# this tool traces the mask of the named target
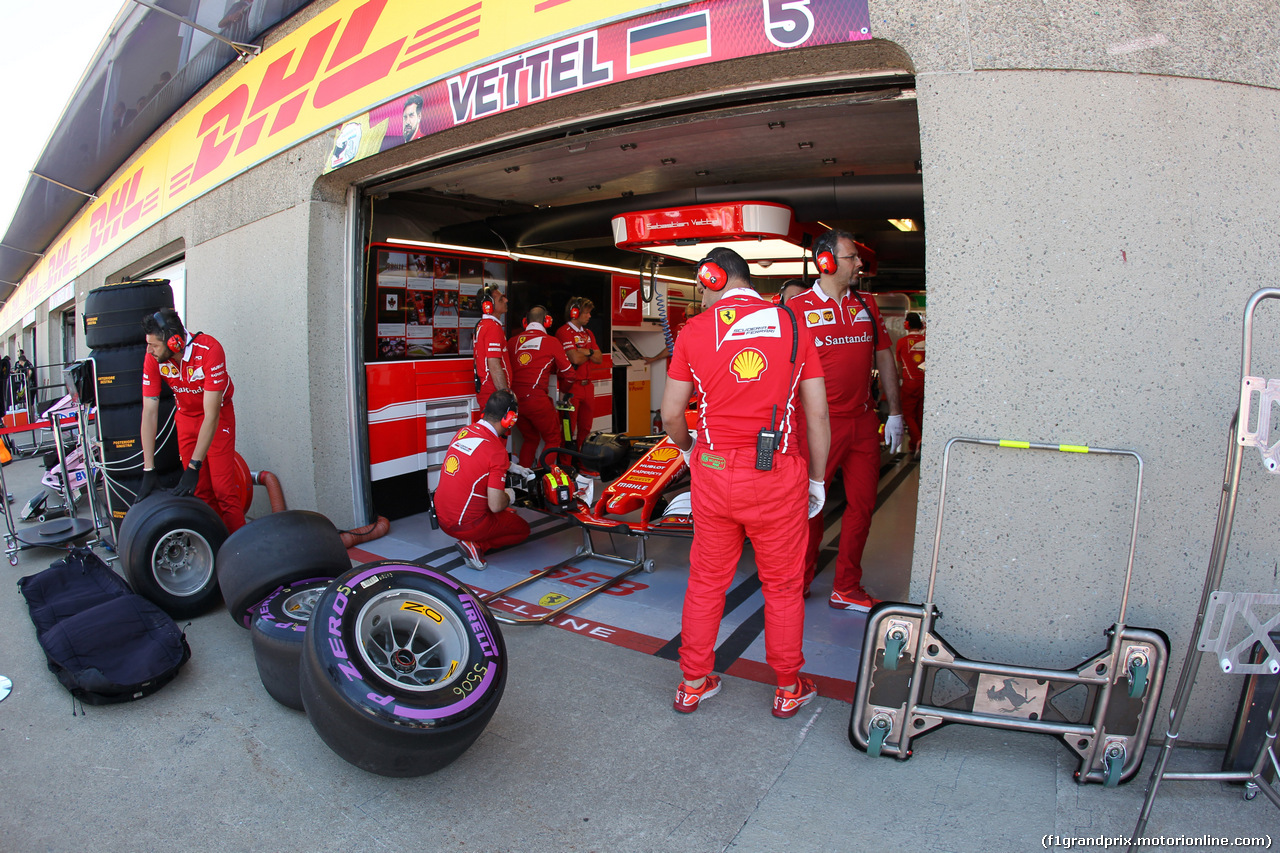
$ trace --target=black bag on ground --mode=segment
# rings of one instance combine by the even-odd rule
[[[179,626],[158,606],[131,592],[126,582],[88,548],[78,548],[43,572],[22,578],[17,584],[26,601],[50,670],[75,697],[88,704],[98,705],[134,700],[153,693],[172,680],[190,657],[190,649]]]

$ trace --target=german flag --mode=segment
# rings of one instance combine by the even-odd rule
[[[711,55],[709,19],[708,13],[703,11],[628,30],[628,72],[631,73],[682,62]]]

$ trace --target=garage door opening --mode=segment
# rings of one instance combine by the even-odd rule
[[[923,200],[919,171],[920,137],[913,78],[897,74],[792,90],[780,89],[681,108],[547,135],[538,141],[431,164],[363,189],[365,316],[362,332],[367,388],[371,493],[378,513],[394,517],[424,510],[450,437],[473,417],[474,393],[471,341],[479,314],[476,296],[485,283],[498,283],[510,296],[507,336],[516,335],[526,309],[542,304],[561,325],[569,298],[588,297],[596,306],[588,324],[607,357],[596,375],[596,430],[634,435],[650,432],[665,376],[664,362],[646,363],[665,348],[660,306],[676,316],[694,299],[695,264],[617,248],[610,219],[631,211],[723,202],[754,201],[783,205],[811,229],[842,228],[875,252],[878,270],[859,287],[874,294],[893,339],[903,336],[908,313],[926,317]],[[864,561],[867,587],[878,597],[906,599],[915,524],[917,462],[905,449],[900,455],[884,453],[876,511]],[[833,567],[843,502],[837,485],[828,504],[820,570]],[[780,267],[754,279],[761,293],[772,294],[797,272]],[[649,281],[665,300],[626,300]],[[816,278],[811,259],[801,253],[801,275]]]

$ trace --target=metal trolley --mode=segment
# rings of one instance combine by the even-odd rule
[[[1269,710],[1269,722],[1264,741],[1249,770],[1206,772],[1175,772],[1167,769],[1203,656],[1212,653],[1224,673],[1240,675],[1280,673],[1280,654],[1271,635],[1280,628],[1280,595],[1261,593],[1232,593],[1219,590],[1232,530],[1242,464],[1241,447],[1258,447],[1266,471],[1280,474],[1280,433],[1271,437],[1271,409],[1280,399],[1280,381],[1250,375],[1253,315],[1259,303],[1267,299],[1280,299],[1280,288],[1263,288],[1252,294],[1244,310],[1240,403],[1229,429],[1227,456],[1215,534],[1189,649],[1180,674],[1171,707],[1168,733],[1151,777],[1133,837],[1143,837],[1162,780],[1243,782],[1246,786],[1246,797],[1251,798],[1260,790],[1279,808],[1280,795],[1263,776],[1265,769],[1280,770],[1274,745],[1280,725],[1280,692]],[[1254,608],[1273,611],[1271,617],[1263,620]]]
[[[1136,545],[1144,463],[1135,451],[1091,447],[956,437],[947,443],[943,456],[942,478],[927,599],[923,606],[885,602],[869,613],[849,730],[851,744],[873,756],[888,755],[904,761],[912,756],[912,740],[945,724],[956,723],[1055,735],[1081,760],[1075,775],[1077,782],[1100,782],[1109,788],[1132,777],[1139,768],[1158,704],[1168,658],[1168,641],[1162,632],[1126,626],[1125,619]],[[941,615],[934,603],[950,451],[957,442],[995,447],[1128,456],[1138,462],[1132,531],[1118,619],[1107,631],[1107,648],[1069,671],[966,660],[935,632],[934,621]],[[1081,711],[1072,703],[1055,704],[1055,699],[1082,686],[1087,692]],[[943,672],[966,689],[936,690]]]

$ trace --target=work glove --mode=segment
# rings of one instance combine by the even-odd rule
[[[691,467],[691,456],[696,446],[696,433],[690,432],[689,435],[691,443],[688,450],[680,450],[684,462],[687,467]]]
[[[812,518],[820,513],[825,503],[825,486],[822,481],[808,480],[808,517]]]
[[[198,461],[192,461],[185,469],[177,485],[172,491],[173,496],[188,496],[193,494],[197,486],[199,478],[199,471],[202,463]]]
[[[904,421],[902,415],[891,415],[888,416],[884,429],[884,434],[885,444],[888,446],[891,453],[896,453],[901,450],[902,442],[904,435]]]
[[[154,468],[144,470],[141,483],[139,487],[135,498],[135,502],[139,502],[149,495],[156,488],[157,482],[157,477]]]
[[[515,491],[511,488],[506,488],[505,492],[509,500],[509,506],[513,506],[516,500],[516,496]]]
[[[523,466],[513,460],[509,465],[508,472],[520,478],[526,482],[534,478],[534,472],[530,469]]]

